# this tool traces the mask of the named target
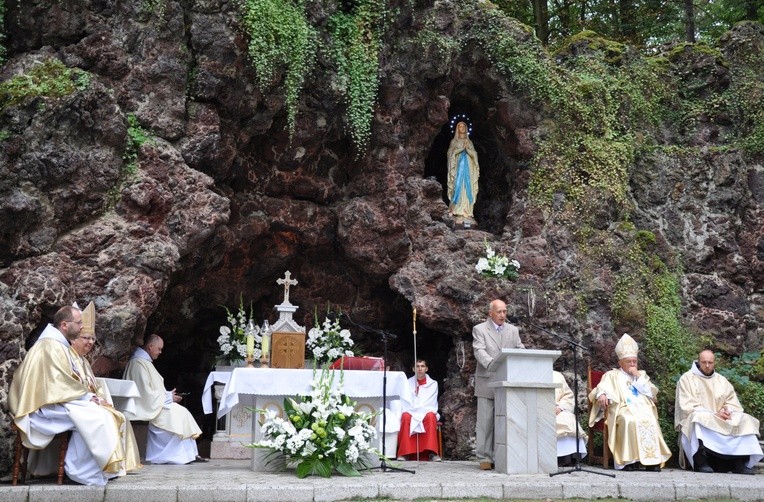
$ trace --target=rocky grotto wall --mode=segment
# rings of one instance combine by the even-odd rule
[[[733,354],[761,349],[764,255],[762,159],[720,146],[730,141],[732,124],[704,119],[688,124],[663,123],[656,134],[663,145],[683,144],[682,151],[661,148],[635,158],[629,168],[627,203],[632,227],[621,225],[622,209],[611,201],[598,208],[587,221],[588,234],[565,212],[562,194],[551,207],[536,204],[531,193],[538,149],[557,121],[556,110],[510,78],[472,31],[486,23],[491,8],[447,2],[392,3],[379,68],[379,89],[368,147],[360,151],[349,137],[345,103],[331,58],[321,53],[301,95],[294,134],[290,139],[280,74],[268,90],[257,85],[235,1],[164,2],[153,12],[139,2],[41,0],[7,4],[6,26],[9,59],[0,71],[1,82],[40,68],[74,86],[70,92],[5,101],[0,108],[0,300],[4,314],[0,320],[0,408],[7,420],[7,387],[28,343],[62,304],[96,302],[99,340],[93,365],[100,374],[119,374],[133,345],[151,331],[165,337],[166,351],[158,363],[169,383],[197,392],[215,359],[217,330],[226,318],[222,306],[235,307],[241,298],[252,303],[257,319],[274,318],[272,307],[282,299],[275,281],[288,269],[299,282],[289,296],[300,308],[295,318],[305,326],[329,304],[362,322],[396,334],[390,345],[392,367],[405,370],[412,365],[411,309],[418,311],[418,354],[429,359],[432,376],[441,381],[446,457],[467,458],[472,453],[475,413],[470,377],[474,370],[470,327],[484,319],[490,299],[504,297],[517,314],[533,314],[536,324],[571,335],[592,350],[585,357],[604,367],[611,363],[613,342],[623,329],[641,337],[646,325],[640,316],[614,315],[612,299],[619,290],[619,271],[628,265],[621,252],[641,228],[655,236],[649,251],[668,264],[682,263],[683,319]],[[481,168],[476,230],[454,230],[444,195],[449,118],[456,113],[470,114]],[[710,96],[727,88],[723,63],[690,51],[671,60],[679,82],[695,80]],[[519,281],[482,278],[473,270],[486,241],[522,262]],[[764,36],[755,28],[725,42],[728,49],[760,50]],[[525,346],[552,349],[566,346],[542,331],[522,327]],[[514,43],[535,45],[525,27],[505,19],[501,32]],[[354,338],[367,354],[381,354],[382,345],[377,335],[354,330]],[[321,28],[338,5],[310,4],[308,19]],[[450,42],[444,48],[416,37],[429,31]],[[559,365],[572,378],[569,352]],[[0,448],[0,465],[8,466],[7,448]],[[599,238],[603,247],[588,255]]]

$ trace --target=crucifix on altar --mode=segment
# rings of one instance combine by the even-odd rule
[[[274,307],[279,313],[279,319],[273,325],[271,360],[271,368],[300,368],[304,367],[305,347],[305,327],[297,324],[293,319],[293,314],[299,307],[291,304],[289,300],[290,287],[298,284],[297,279],[292,279],[290,271],[286,271],[283,278],[279,278],[276,282],[284,288],[284,301]]]
[[[284,286],[284,300],[282,305],[292,305],[289,301],[289,292],[290,286],[294,285],[296,286],[299,282],[295,279],[291,279],[291,275],[290,271],[285,271],[285,277],[277,280],[277,284]]]

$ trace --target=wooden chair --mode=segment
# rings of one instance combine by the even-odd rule
[[[443,425],[441,421],[438,421],[437,424],[438,449],[438,456],[443,457],[443,452],[442,431],[442,425]]]
[[[16,486],[20,478],[22,484],[25,484],[28,465],[28,461],[29,449],[23,445],[21,431],[14,422],[12,425],[16,432],[16,436],[14,446],[14,460],[12,470],[12,485]],[[58,470],[57,475],[57,484],[63,485],[65,458],[71,433],[71,431],[66,431],[56,435],[53,441],[60,441]]]
[[[611,453],[608,446],[608,433],[607,422],[608,412],[605,408],[604,417],[596,423],[589,429],[587,449],[588,455],[588,459],[590,466],[596,463],[601,464],[603,468],[608,468],[611,460]],[[587,395],[597,386],[605,373],[602,371],[595,371],[591,369],[591,364],[588,368],[587,389]],[[603,443],[601,455],[596,455],[594,447],[594,437],[595,433],[601,434]]]

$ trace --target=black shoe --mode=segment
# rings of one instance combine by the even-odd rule
[[[697,472],[706,473],[714,473],[713,469],[710,465],[706,464],[702,464],[704,465],[696,465],[695,471]]]
[[[633,463],[624,466],[623,471],[635,471],[637,467],[638,464],[637,463]]]
[[[733,471],[736,474],[753,475],[756,473],[753,469],[746,466],[741,467],[743,468],[738,468]]]
[[[647,471],[654,472],[661,472],[661,467],[658,465],[652,465],[648,466],[645,466],[645,470]]]

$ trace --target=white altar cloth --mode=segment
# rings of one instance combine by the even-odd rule
[[[96,380],[106,396],[107,400],[112,403],[117,410],[122,411],[127,411],[134,414],[136,410],[135,398],[139,398],[140,394],[136,384],[131,380],[104,378],[97,377]]]
[[[239,402],[239,394],[265,396],[294,396],[311,393],[310,383],[314,378],[312,369],[235,368],[224,388],[217,416],[222,417],[231,411]],[[383,371],[344,370],[343,393],[351,398],[381,397],[383,393]],[[405,373],[397,371],[387,371],[386,397],[390,400],[396,400],[404,397],[411,400],[410,390]],[[332,370],[335,375],[334,380],[335,387],[339,384],[341,371]],[[320,378],[320,370],[316,370],[315,379]]]
[[[213,384],[218,383],[227,384],[231,377],[232,371],[211,371],[208,375],[207,379],[205,383],[202,395],[202,403],[204,414],[210,414],[214,411],[212,400]]]

